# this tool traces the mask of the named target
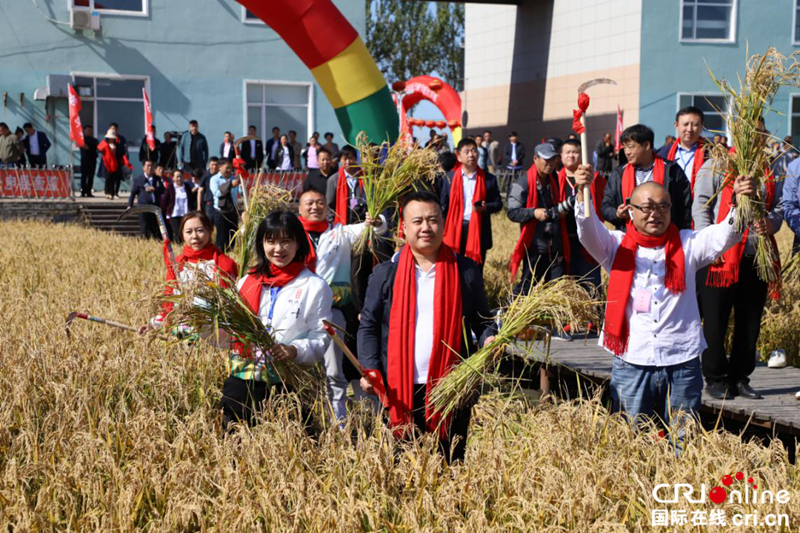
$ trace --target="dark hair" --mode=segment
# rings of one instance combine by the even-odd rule
[[[452,152],[446,151],[439,154],[439,162],[445,172],[449,172],[453,169],[457,162],[456,156]]]
[[[111,124],[110,122],[110,127],[114,127],[119,128],[119,127],[118,123],[114,122],[112,122]]]
[[[217,156],[213,156],[209,158],[209,163],[213,162],[217,162],[217,164],[220,160]]]
[[[192,119],[192,120],[189,121],[189,124],[190,126],[193,125],[197,126],[198,124],[197,120]]]
[[[642,124],[636,124],[625,129],[622,134],[620,141],[623,144],[629,141],[633,141],[643,146],[646,142],[650,142],[651,150],[654,146],[654,133],[652,129]]]
[[[230,135],[232,139],[233,137],[234,139],[234,137],[233,133],[229,131],[226,131],[225,130],[224,135]]]
[[[469,137],[463,137],[458,143],[456,148],[456,152],[460,152],[463,147],[470,146],[475,146],[477,149],[477,144],[473,138]]]
[[[23,129],[32,128],[33,128],[33,126],[30,122],[27,122],[23,125]]]
[[[484,131],[484,135],[485,134],[487,133],[492,134],[492,131],[487,129],[487,130]]]
[[[276,129],[279,133],[280,132],[280,128],[276,126],[273,126],[272,128],[272,132],[276,131]]]
[[[209,236],[213,232],[214,226],[209,217],[204,213],[200,211],[192,211],[183,216],[179,228],[179,232],[182,236],[184,228],[186,222],[194,218],[198,218],[201,222],[202,226],[209,232]]]
[[[349,145],[345,145],[340,149],[339,158],[340,159],[346,155],[350,157],[355,160],[359,159],[358,158],[355,148]]]
[[[7,124],[4,122],[0,122],[0,127],[5,129],[9,129]]]
[[[703,111],[698,108],[694,106],[688,106],[680,109],[676,114],[675,121],[677,122],[681,116],[690,114],[699,116],[701,124],[704,124],[704,115]]]
[[[563,147],[564,148],[569,145],[570,146],[575,146],[579,148],[580,150],[581,145],[580,141],[578,139],[574,139],[568,138],[567,140],[563,141],[563,142],[560,147],[560,151],[563,151]]]
[[[202,169],[196,168],[192,170],[191,174],[193,177],[197,179],[197,178],[202,179],[203,175],[204,174]]]
[[[327,149],[323,147],[317,150],[317,156],[318,156],[324,153],[329,154],[327,155],[332,156],[331,152]]]
[[[514,131],[512,131],[511,133],[510,131],[509,138],[513,136],[518,136],[516,132]]]
[[[249,124],[248,129],[256,129],[257,131],[257,127],[254,125],[250,125]]]
[[[301,194],[299,198],[300,199],[308,193],[314,193],[324,196],[322,197],[326,197],[326,193],[318,189],[313,187],[309,187],[308,189],[304,190]]]
[[[295,134],[296,137],[297,133],[295,130],[289,130],[288,134],[289,132],[290,136],[291,134]]]
[[[401,212],[404,212],[405,207],[412,202],[418,202],[434,204],[441,210],[441,205],[439,197],[430,191],[424,190],[419,190],[410,193],[404,196],[401,201]]]
[[[19,127],[17,127],[15,131],[15,134],[22,134],[25,132]]]
[[[327,138],[329,136],[333,138],[334,136],[335,135],[331,132],[326,132],[323,136]]]
[[[263,243],[267,238],[285,237],[290,238],[298,244],[298,250],[292,262],[304,262],[310,252],[310,246],[304,228],[295,214],[285,211],[276,211],[267,215],[258,226],[254,245],[256,249],[257,263],[252,272],[256,274],[270,275],[270,263],[264,251]]]

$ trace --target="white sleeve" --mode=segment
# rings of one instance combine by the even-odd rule
[[[584,202],[575,202],[575,215],[580,243],[600,265],[608,271],[610,271],[614,257],[624,235],[622,232],[609,230],[599,219],[595,211],[594,202],[590,202],[590,212],[588,218],[584,214]]]
[[[366,229],[366,225],[364,222],[343,226],[343,234],[351,246],[356,243]],[[381,235],[385,233],[388,229],[388,224],[383,214],[378,217],[381,223],[380,226],[374,228],[376,234]]]
[[[331,341],[324,328],[323,320],[332,321],[332,308],[333,294],[327,283],[320,278],[316,277],[310,282],[315,285],[307,293],[305,305],[305,321],[309,330],[306,338],[293,340],[289,343],[297,349],[296,362],[300,364],[311,365],[321,361]]]
[[[726,219],[719,223],[711,225],[700,230],[690,232],[686,241],[689,259],[699,269],[708,265],[743,238],[741,234],[737,232],[736,215],[736,208],[732,207]]]

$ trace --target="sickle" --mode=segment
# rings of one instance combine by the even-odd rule
[[[585,93],[587,89],[597,85],[606,84],[613,85],[617,85],[616,81],[609,78],[596,78],[585,82],[580,85],[578,89],[578,95]]]

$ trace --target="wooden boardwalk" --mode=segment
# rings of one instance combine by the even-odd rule
[[[758,363],[754,372],[751,376],[751,386],[765,397],[760,400],[750,400],[738,396],[732,400],[723,401],[709,398],[704,391],[702,401],[704,411],[716,414],[722,412],[722,416],[753,424],[779,432],[800,436],[800,402],[795,397],[795,393],[800,391],[800,368],[788,367],[781,369],[770,369],[763,363]],[[552,341],[551,345],[550,362],[572,372],[576,372],[599,384],[604,384],[610,379],[613,359],[610,354],[598,346],[596,337],[584,340],[577,339],[570,342]],[[535,359],[541,361],[544,355],[537,349],[530,354]]]

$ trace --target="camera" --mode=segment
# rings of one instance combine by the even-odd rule
[[[547,214],[549,218],[553,220],[557,220],[562,213],[568,213],[574,210],[576,200],[574,196],[570,196],[563,201],[559,203],[555,206],[547,209]]]

